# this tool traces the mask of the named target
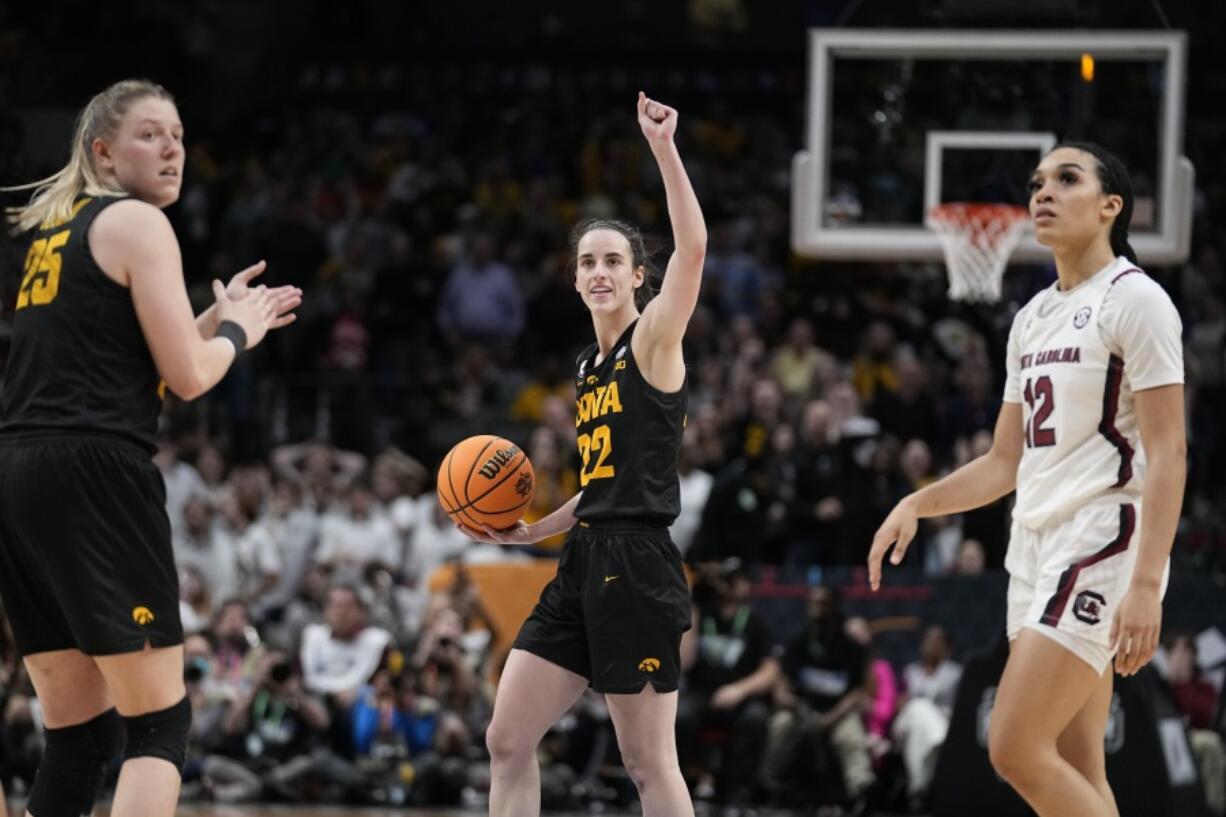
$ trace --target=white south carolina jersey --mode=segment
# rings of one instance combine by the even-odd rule
[[[1180,318],[1165,290],[1122,256],[1075,288],[1064,293],[1054,284],[1036,295],[1015,317],[1008,340],[1007,377],[1003,400],[1023,405],[1025,442],[1018,474],[1014,521],[1033,529],[1058,524],[1093,500],[1140,501],[1146,466],[1134,409],[1134,392],[1184,381]]]

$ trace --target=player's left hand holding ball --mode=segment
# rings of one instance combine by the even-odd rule
[[[525,545],[534,543],[536,539],[532,534],[529,526],[521,520],[510,527],[500,531],[483,524],[479,530],[468,526],[457,523],[456,528],[471,538],[488,544],[509,545]]]
[[[1158,646],[1162,614],[1161,598],[1158,588],[1133,583],[1121,600],[1115,612],[1110,633],[1111,644],[1116,648],[1115,671],[1123,676],[1134,675],[1151,660]]]

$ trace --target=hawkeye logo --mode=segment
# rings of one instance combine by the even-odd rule
[[[507,463],[511,461],[520,451],[519,446],[513,446],[509,448],[496,451],[485,463],[479,470],[480,474],[488,479],[495,477]]]
[[[135,622],[142,626],[148,625],[155,620],[155,616],[147,607],[141,606],[136,606],[132,612],[132,617]]]
[[[621,413],[623,409],[616,380],[605,386],[598,386],[595,390],[582,394],[577,401],[577,408],[576,427],[610,413]]]
[[[656,672],[660,667],[661,663],[658,659],[649,657],[642,660],[638,666],[639,671],[650,673]]]

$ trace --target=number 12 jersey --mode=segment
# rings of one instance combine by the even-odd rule
[[[1025,443],[1018,473],[1014,520],[1031,529],[1061,522],[1089,502],[1101,498],[1124,502],[1140,500],[1147,467],[1137,425],[1133,396],[1135,391],[1184,382],[1180,318],[1165,290],[1122,256],[1071,291],[1061,292],[1055,284],[1040,292],[1016,315],[1009,336],[1004,401],[1023,404]]]

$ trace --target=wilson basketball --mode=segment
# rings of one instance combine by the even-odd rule
[[[510,527],[526,512],[533,497],[535,486],[534,471],[526,453],[511,441],[492,435],[480,435],[465,439],[452,448],[443,460],[437,479],[437,494],[441,506],[453,520],[462,525],[479,531],[483,524],[498,531]]]

